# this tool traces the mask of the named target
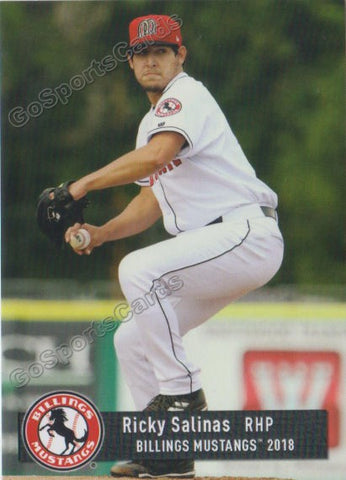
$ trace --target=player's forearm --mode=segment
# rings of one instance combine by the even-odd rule
[[[152,174],[157,170],[157,168],[154,155],[150,156],[151,152],[146,147],[132,151],[119,158],[102,168],[82,178],[70,186],[70,191],[76,200],[91,191],[105,189],[111,187],[128,184]]]
[[[162,215],[160,208],[152,192],[148,191],[149,187],[145,187],[138,196],[136,196],[124,210],[121,214],[109,221],[101,227],[105,243],[106,242],[117,240],[137,234],[147,229],[155,223]]]
[[[146,145],[130,152],[120,157],[104,167],[82,178],[71,185],[69,189],[71,194],[75,199],[79,199],[85,195],[90,191],[103,189],[116,186],[128,184],[140,179],[148,176],[154,173],[172,160],[180,150],[184,140],[182,136],[173,132],[168,132],[156,136]]]

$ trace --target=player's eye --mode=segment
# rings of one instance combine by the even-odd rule
[[[144,57],[145,56],[149,55],[147,54],[149,53],[147,48],[146,48],[142,50],[137,53],[135,53],[135,55]]]
[[[167,53],[168,50],[167,47],[158,47],[152,52],[156,55],[162,55],[166,53]]]

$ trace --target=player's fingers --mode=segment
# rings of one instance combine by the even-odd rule
[[[81,224],[79,223],[75,223],[73,226],[68,228],[65,233],[65,240],[68,244],[70,242],[71,238],[71,236],[77,232],[81,227]]]
[[[87,223],[83,223],[80,228],[87,230],[92,236],[93,232],[93,231],[95,227],[93,229],[93,226]]]
[[[82,228],[88,231],[91,237],[91,241],[88,247],[87,248],[91,249],[90,253],[96,247],[97,247],[101,246],[104,242],[104,240],[101,233],[101,228],[87,223],[84,223],[81,228]]]
[[[86,248],[81,250],[79,249],[73,249],[73,251],[77,254],[81,256],[82,255],[90,255],[92,253],[93,249],[93,247],[88,247]]]

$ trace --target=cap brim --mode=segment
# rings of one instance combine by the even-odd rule
[[[134,50],[137,49],[141,49],[141,51],[149,47],[154,46],[162,46],[175,47],[179,47],[179,44],[177,43],[168,42],[160,41],[150,41],[150,43],[148,42],[141,43],[137,43],[134,45],[130,46],[129,50],[131,50],[133,54],[134,52],[135,54]]]

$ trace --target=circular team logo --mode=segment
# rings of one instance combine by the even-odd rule
[[[49,469],[57,471],[68,471],[77,469],[90,462],[99,451],[102,445],[104,434],[104,429],[102,419],[97,409],[88,399],[81,395],[70,391],[56,391],[45,395],[38,399],[27,411],[23,422],[22,433],[26,449],[34,461]]]
[[[164,117],[168,116],[173,115],[180,112],[182,108],[182,104],[181,103],[178,99],[173,98],[169,98],[164,100],[158,105],[158,106],[156,110],[155,115],[160,117]]]

